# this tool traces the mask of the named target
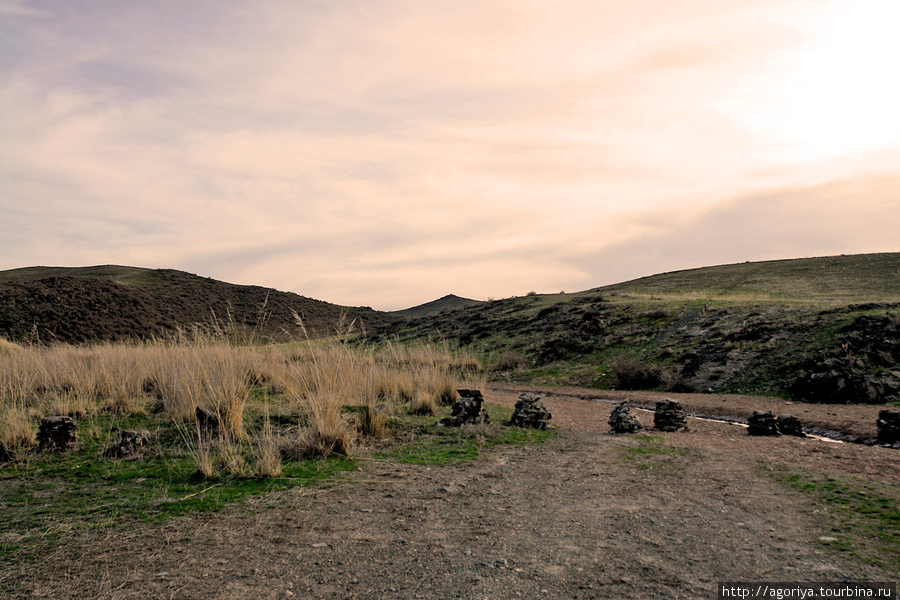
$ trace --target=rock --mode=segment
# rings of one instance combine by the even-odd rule
[[[612,410],[608,422],[611,429],[612,433],[634,433],[642,429],[643,426],[636,416],[631,413],[630,404],[626,401],[624,401]]]
[[[777,428],[781,434],[799,437],[807,437],[802,429],[802,425],[799,419],[791,415],[782,415],[777,418]]]
[[[779,436],[781,433],[777,425],[777,420],[775,414],[769,411],[756,411],[756,409],[748,420],[749,427],[748,434],[756,436]]]
[[[16,456],[12,449],[7,446],[4,442],[0,442],[0,463],[5,462],[9,462],[15,460]]]
[[[541,400],[541,396],[533,393],[523,393],[520,396],[508,425],[543,430],[547,430],[549,426],[549,421],[551,418],[551,414]]]
[[[900,411],[888,409],[880,411],[877,421],[877,427],[878,431],[877,438],[878,443],[889,444],[895,444],[900,443]]]
[[[656,403],[654,418],[654,428],[661,431],[674,432],[678,432],[687,430],[687,424],[684,411],[680,403],[669,399],[665,399]]]
[[[451,416],[440,420],[438,426],[446,426],[459,427],[465,424],[472,424],[477,425],[489,423],[489,416],[483,408],[483,393],[479,390],[458,389],[458,393],[460,396],[453,405],[451,411]]]
[[[65,416],[44,417],[41,421],[37,437],[40,451],[61,452],[76,448],[77,444],[76,433],[77,425],[72,417]]]
[[[121,430],[119,441],[104,452],[106,456],[116,458],[121,458],[133,456],[143,453],[150,445],[150,433],[147,429],[138,431],[136,430]]]
[[[201,436],[204,437],[213,437],[217,435],[219,431],[219,418],[216,413],[208,409],[198,406],[195,412],[197,421]]]

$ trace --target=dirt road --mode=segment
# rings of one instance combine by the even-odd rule
[[[637,437],[609,435],[606,421],[613,405],[584,399],[544,397],[561,432],[544,445],[490,450],[483,459],[457,466],[431,467],[371,460],[347,482],[323,489],[294,489],[241,503],[217,514],[181,518],[136,530],[115,529],[80,534],[28,571],[18,574],[33,597],[178,599],[315,598],[715,598],[718,581],[896,581],[895,567],[853,563],[829,547],[831,534],[807,497],[767,474],[775,469],[800,469],[892,482],[900,481],[900,455],[897,450],[795,438],[752,438],[736,425],[690,420],[688,432]],[[517,392],[488,392],[489,402],[513,404]],[[651,415],[639,414],[645,425],[652,425]]]

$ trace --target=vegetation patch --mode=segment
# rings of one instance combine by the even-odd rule
[[[772,471],[770,475],[778,481],[804,493],[813,502],[813,511],[823,525],[823,533],[818,540],[827,548],[863,562],[900,571],[900,484],[888,484],[846,476],[836,477],[808,471]]]
[[[655,434],[638,434],[631,437],[635,443],[623,449],[622,454],[625,459],[634,462],[639,469],[649,469],[672,464],[673,459],[684,457],[689,453],[687,449],[668,445],[664,436]]]

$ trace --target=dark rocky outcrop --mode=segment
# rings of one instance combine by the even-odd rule
[[[37,437],[40,451],[61,452],[76,448],[77,442],[76,433],[77,425],[73,418],[66,416],[53,416],[44,418],[41,421]]]
[[[611,429],[612,433],[635,433],[643,428],[643,426],[637,417],[631,413],[630,405],[626,400],[614,408],[611,413],[608,422]]]
[[[545,430],[549,428],[549,422],[551,418],[551,414],[541,400],[541,396],[530,392],[521,394],[508,425],[534,429]]]
[[[790,389],[791,396],[802,401],[820,403],[885,403],[900,396],[900,370],[883,370],[874,374],[868,372],[869,366],[866,361],[858,358],[839,357],[826,359],[810,368],[796,379]]]
[[[665,399],[656,403],[654,418],[654,428],[660,431],[673,432],[678,432],[687,430],[687,425],[685,413],[680,403],[669,399]]]
[[[466,424],[479,425],[489,423],[489,416],[483,408],[483,393],[479,390],[459,389],[458,392],[460,396],[453,405],[451,411],[451,416],[445,418],[439,421],[438,426],[444,426],[459,427]]]

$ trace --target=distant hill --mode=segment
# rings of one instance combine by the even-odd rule
[[[342,307],[295,294],[257,286],[236,285],[180,271],[104,265],[84,268],[32,267],[0,272],[0,336],[15,340],[76,342],[140,339],[166,335],[178,329],[197,325],[207,328],[217,327],[238,338],[276,339],[301,338],[303,334],[294,319],[293,310],[299,315],[311,336],[332,335],[338,327],[348,327],[352,321],[356,332],[374,333],[403,318],[366,307]]]
[[[478,353],[491,372],[488,378],[515,382],[612,388],[773,394],[811,401],[834,402],[900,402],[900,253],[888,253],[745,263],[701,268],[661,274],[572,294],[538,294],[486,302],[433,313],[387,327],[386,335],[400,339],[445,339]]]
[[[420,318],[435,315],[446,311],[479,305],[482,301],[465,298],[450,294],[439,299],[413,307],[398,311],[394,311],[394,314],[411,318]]]

